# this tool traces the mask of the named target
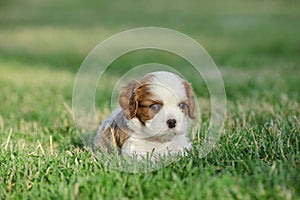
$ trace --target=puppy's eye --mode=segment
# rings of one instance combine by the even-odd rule
[[[180,109],[183,110],[187,107],[187,104],[185,103],[180,103],[179,106]]]
[[[154,111],[159,111],[160,109],[160,105],[158,104],[154,104],[150,106],[150,109]]]

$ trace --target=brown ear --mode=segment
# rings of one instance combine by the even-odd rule
[[[137,81],[130,81],[126,86],[122,88],[120,94],[119,99],[119,103],[121,107],[126,118],[129,119],[133,118],[136,114],[138,106],[138,103],[135,97],[136,95],[135,91],[138,86],[139,86],[139,82]]]
[[[186,92],[188,99],[187,103],[188,107],[188,114],[191,119],[194,119],[195,118],[194,113],[195,109],[195,105],[193,93],[191,85],[188,82],[184,81],[183,82]]]

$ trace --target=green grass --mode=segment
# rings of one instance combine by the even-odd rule
[[[37,0],[21,1],[14,0],[0,3],[0,184],[0,199],[7,199],[156,199],[300,199],[300,88],[300,39],[300,3],[296,1],[258,1],[246,2],[230,0],[216,3],[209,1],[191,1],[187,3],[183,1],[128,1],[105,3],[101,1],[41,1]],[[223,133],[218,143],[206,157],[200,159],[196,151],[179,161],[154,172],[134,174],[108,169],[100,162],[96,160],[91,152],[83,147],[75,126],[70,109],[72,102],[72,91],[76,73],[82,61],[92,48],[111,35],[127,29],[141,26],[162,26],[180,31],[194,38],[204,46],[219,67],[226,87],[227,101],[227,114]],[[160,62],[179,68],[188,64],[174,56],[150,51],[141,51],[124,56],[113,63],[103,82],[106,89],[97,91],[97,110],[101,120],[110,114],[108,98],[117,78],[130,67],[147,62]],[[210,117],[209,96],[203,83],[195,86],[202,109],[202,123],[201,140],[194,142],[195,149],[200,145]]]

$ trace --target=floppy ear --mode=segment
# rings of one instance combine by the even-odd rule
[[[194,113],[195,109],[195,105],[193,93],[191,85],[188,82],[184,81],[183,82],[186,92],[188,98],[187,102],[188,108],[188,114],[191,119],[195,119]]]
[[[138,106],[138,103],[136,97],[135,99],[136,93],[135,91],[138,86],[139,86],[139,82],[137,81],[130,81],[126,86],[121,89],[119,99],[119,103],[121,107],[126,118],[129,119],[133,118],[136,114]]]

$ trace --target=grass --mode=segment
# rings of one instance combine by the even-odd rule
[[[300,14],[298,1],[262,1],[242,2],[230,0],[216,3],[209,1],[193,1],[189,3],[173,1],[141,1],[133,3],[125,0],[123,4],[94,1],[87,3],[79,1],[14,1],[0,3],[0,173],[0,199],[7,199],[160,199],[300,199],[300,163],[300,89],[300,61],[299,57],[300,49]],[[113,34],[137,26],[162,26],[180,31],[194,38],[205,47],[220,68],[226,88],[227,100],[227,114],[223,133],[218,143],[206,157],[200,159],[195,151],[179,161],[154,172],[134,174],[108,169],[100,162],[96,160],[90,150],[83,147],[72,118],[71,110],[73,82],[80,64],[89,51],[101,41]],[[107,100],[117,78],[130,67],[143,63],[156,61],[180,68],[188,64],[173,56],[150,51],[141,51],[123,57],[114,62],[103,81],[106,89],[97,91],[97,106],[100,119],[106,118],[110,112]],[[202,110],[202,123],[201,139],[204,134],[210,117],[209,98],[204,84],[200,84],[195,87]],[[201,144],[201,140],[194,142],[195,149]]]

